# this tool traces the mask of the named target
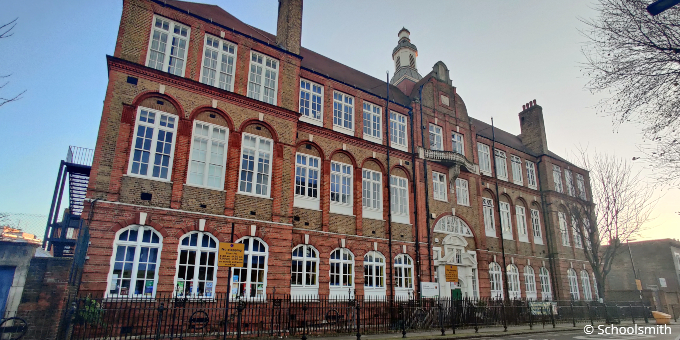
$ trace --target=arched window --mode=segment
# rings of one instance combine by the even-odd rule
[[[203,232],[192,232],[185,235],[180,239],[176,278],[175,279],[175,294],[180,297],[186,296],[191,297],[213,297],[215,292],[217,267],[216,262],[219,241],[209,233]]]
[[[527,299],[533,299],[533,300],[537,299],[536,282],[534,269],[528,265],[524,267],[525,294]]]
[[[410,292],[413,292],[413,260],[409,255],[405,254],[400,254],[395,257],[394,267],[395,273],[394,275],[395,279],[395,295],[398,297],[403,297],[408,298]]]
[[[593,300],[593,296],[592,295],[590,282],[589,278],[589,274],[584,270],[582,270],[580,276],[581,274],[581,283],[584,296],[584,300],[588,301]]]
[[[160,254],[162,247],[162,236],[151,227],[135,225],[119,230],[113,247],[114,251],[111,260],[111,268],[109,276],[108,296],[121,297],[136,297],[153,298],[156,292],[158,277],[158,268],[160,261]]]
[[[350,289],[354,287],[354,255],[346,248],[338,248],[331,253],[329,262],[330,266],[330,298],[351,298]]]
[[[470,229],[466,223],[461,219],[455,216],[448,215],[441,218],[436,224],[434,230],[437,232],[459,235],[466,237],[474,237]]]
[[[264,298],[266,293],[266,276],[268,256],[268,248],[266,243],[260,239],[255,237],[245,237],[235,242],[244,244],[244,260],[242,268],[233,268],[233,282],[231,296],[235,298],[237,297]]]
[[[578,285],[578,280],[576,272],[574,269],[571,268],[567,270],[570,293],[570,296],[572,300],[579,300],[580,298],[579,290]]]
[[[550,278],[548,270],[544,267],[541,267],[539,271],[539,278],[541,286],[542,296],[542,300],[547,301],[552,300],[551,286],[550,282]]]
[[[372,297],[383,297],[386,295],[385,280],[385,259],[383,255],[376,251],[369,251],[364,257],[364,295]]]
[[[492,261],[489,265],[489,276],[491,291],[491,298],[503,298],[503,286],[502,271],[500,265]]]
[[[513,264],[507,265],[508,287],[509,299],[520,299],[521,297],[519,274],[518,268]]]
[[[319,259],[318,252],[312,245],[300,245],[292,250],[291,279],[291,295],[296,296],[316,296],[318,293],[318,269]]]

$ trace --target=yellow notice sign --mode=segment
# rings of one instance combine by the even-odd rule
[[[641,280],[637,279],[635,280],[636,284],[637,290],[641,291],[642,289],[642,287]]]
[[[236,243],[230,243],[220,242],[219,246],[218,261],[218,266],[223,267],[242,267],[243,263],[244,255],[244,244]]]
[[[446,265],[445,268],[445,272],[446,282],[451,282],[458,283],[458,267],[453,265]]]

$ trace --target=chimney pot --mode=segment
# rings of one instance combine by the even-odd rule
[[[534,99],[533,102],[534,105],[536,105],[536,99]]]
[[[524,110],[526,110],[526,105],[523,105],[522,108]]]

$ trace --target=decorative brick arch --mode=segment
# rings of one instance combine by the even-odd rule
[[[517,202],[521,202],[521,203],[526,209],[530,209],[530,205],[528,203],[523,197],[517,197],[515,201]],[[515,205],[517,205],[516,203]]]
[[[195,120],[197,116],[201,113],[206,112],[212,112],[218,114],[226,120],[229,130],[232,131],[234,130],[234,125],[233,121],[229,115],[224,111],[218,108],[214,108],[208,105],[204,105],[196,108],[192,111],[188,119],[190,121]]]
[[[381,172],[383,175],[387,175],[385,167],[383,163],[377,159],[372,157],[366,157],[362,162],[361,167],[363,168],[366,163],[370,161],[376,163],[381,170]]]
[[[177,112],[180,119],[184,118],[185,116],[184,110],[177,99],[172,96],[168,94],[161,94],[160,92],[150,91],[146,91],[136,96],[132,103],[132,107],[136,108],[146,99],[153,97],[158,97],[168,101],[177,109]]]
[[[124,220],[118,221],[113,225],[112,230],[115,233],[124,228],[128,227],[132,225],[137,225],[150,226],[160,233],[164,238],[169,236],[169,234],[165,227],[153,221],[150,215],[147,215],[145,224],[140,224],[140,214],[137,212],[137,216]]]
[[[279,143],[279,138],[277,133],[275,129],[268,123],[264,121],[257,119],[253,118],[251,119],[245,120],[240,126],[238,130],[240,132],[244,131],[244,129],[250,125],[258,124],[264,126],[270,133],[275,143]]]
[[[341,149],[336,149],[329,154],[328,160],[332,160],[333,156],[340,153],[345,155],[350,158],[351,163],[352,161],[352,166],[355,168],[357,168],[357,164],[356,159],[351,153],[345,150]]]
[[[398,169],[402,170],[405,174],[407,176],[407,180],[410,182],[412,181],[412,177],[410,171],[409,173],[408,169],[401,165],[398,164],[393,166],[392,167],[390,170],[390,175],[393,170]]]
[[[470,223],[464,218],[463,217],[454,215],[450,212],[447,212],[440,215],[433,221],[432,226],[432,232],[434,232],[434,228],[441,218],[448,216],[452,216],[456,217],[460,219],[464,222],[466,223],[472,234],[472,238],[473,238],[475,245],[474,243],[475,248],[479,248],[480,247],[480,243],[478,237],[478,236],[473,228],[472,228]]]
[[[486,193],[490,195],[492,199],[492,200],[496,201],[496,197],[495,193],[491,190],[487,188],[483,188],[482,192],[482,196],[483,198],[483,194]]]
[[[299,142],[295,145],[295,150],[297,151],[301,146],[306,145],[310,145],[314,148],[316,149],[319,154],[319,158],[322,160],[326,159],[322,148],[316,143],[312,141],[308,140],[304,140]]]
[[[197,231],[200,232],[199,227],[197,223],[193,224],[195,225],[185,227],[178,230],[176,235],[177,239],[179,239],[186,234],[187,234],[193,231]],[[225,240],[226,235],[224,235],[218,231],[218,230],[211,226],[205,224],[203,232],[207,232],[211,234],[219,240]]]

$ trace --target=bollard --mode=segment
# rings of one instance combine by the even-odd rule
[[[156,335],[155,339],[158,340],[160,339],[160,331],[162,318],[163,312],[165,308],[163,303],[162,302],[158,308],[158,313],[159,311],[156,329]]]
[[[307,336],[306,335],[307,331],[306,312],[308,308],[306,304],[302,306],[303,314],[303,334],[301,338],[303,340],[307,340]]]

